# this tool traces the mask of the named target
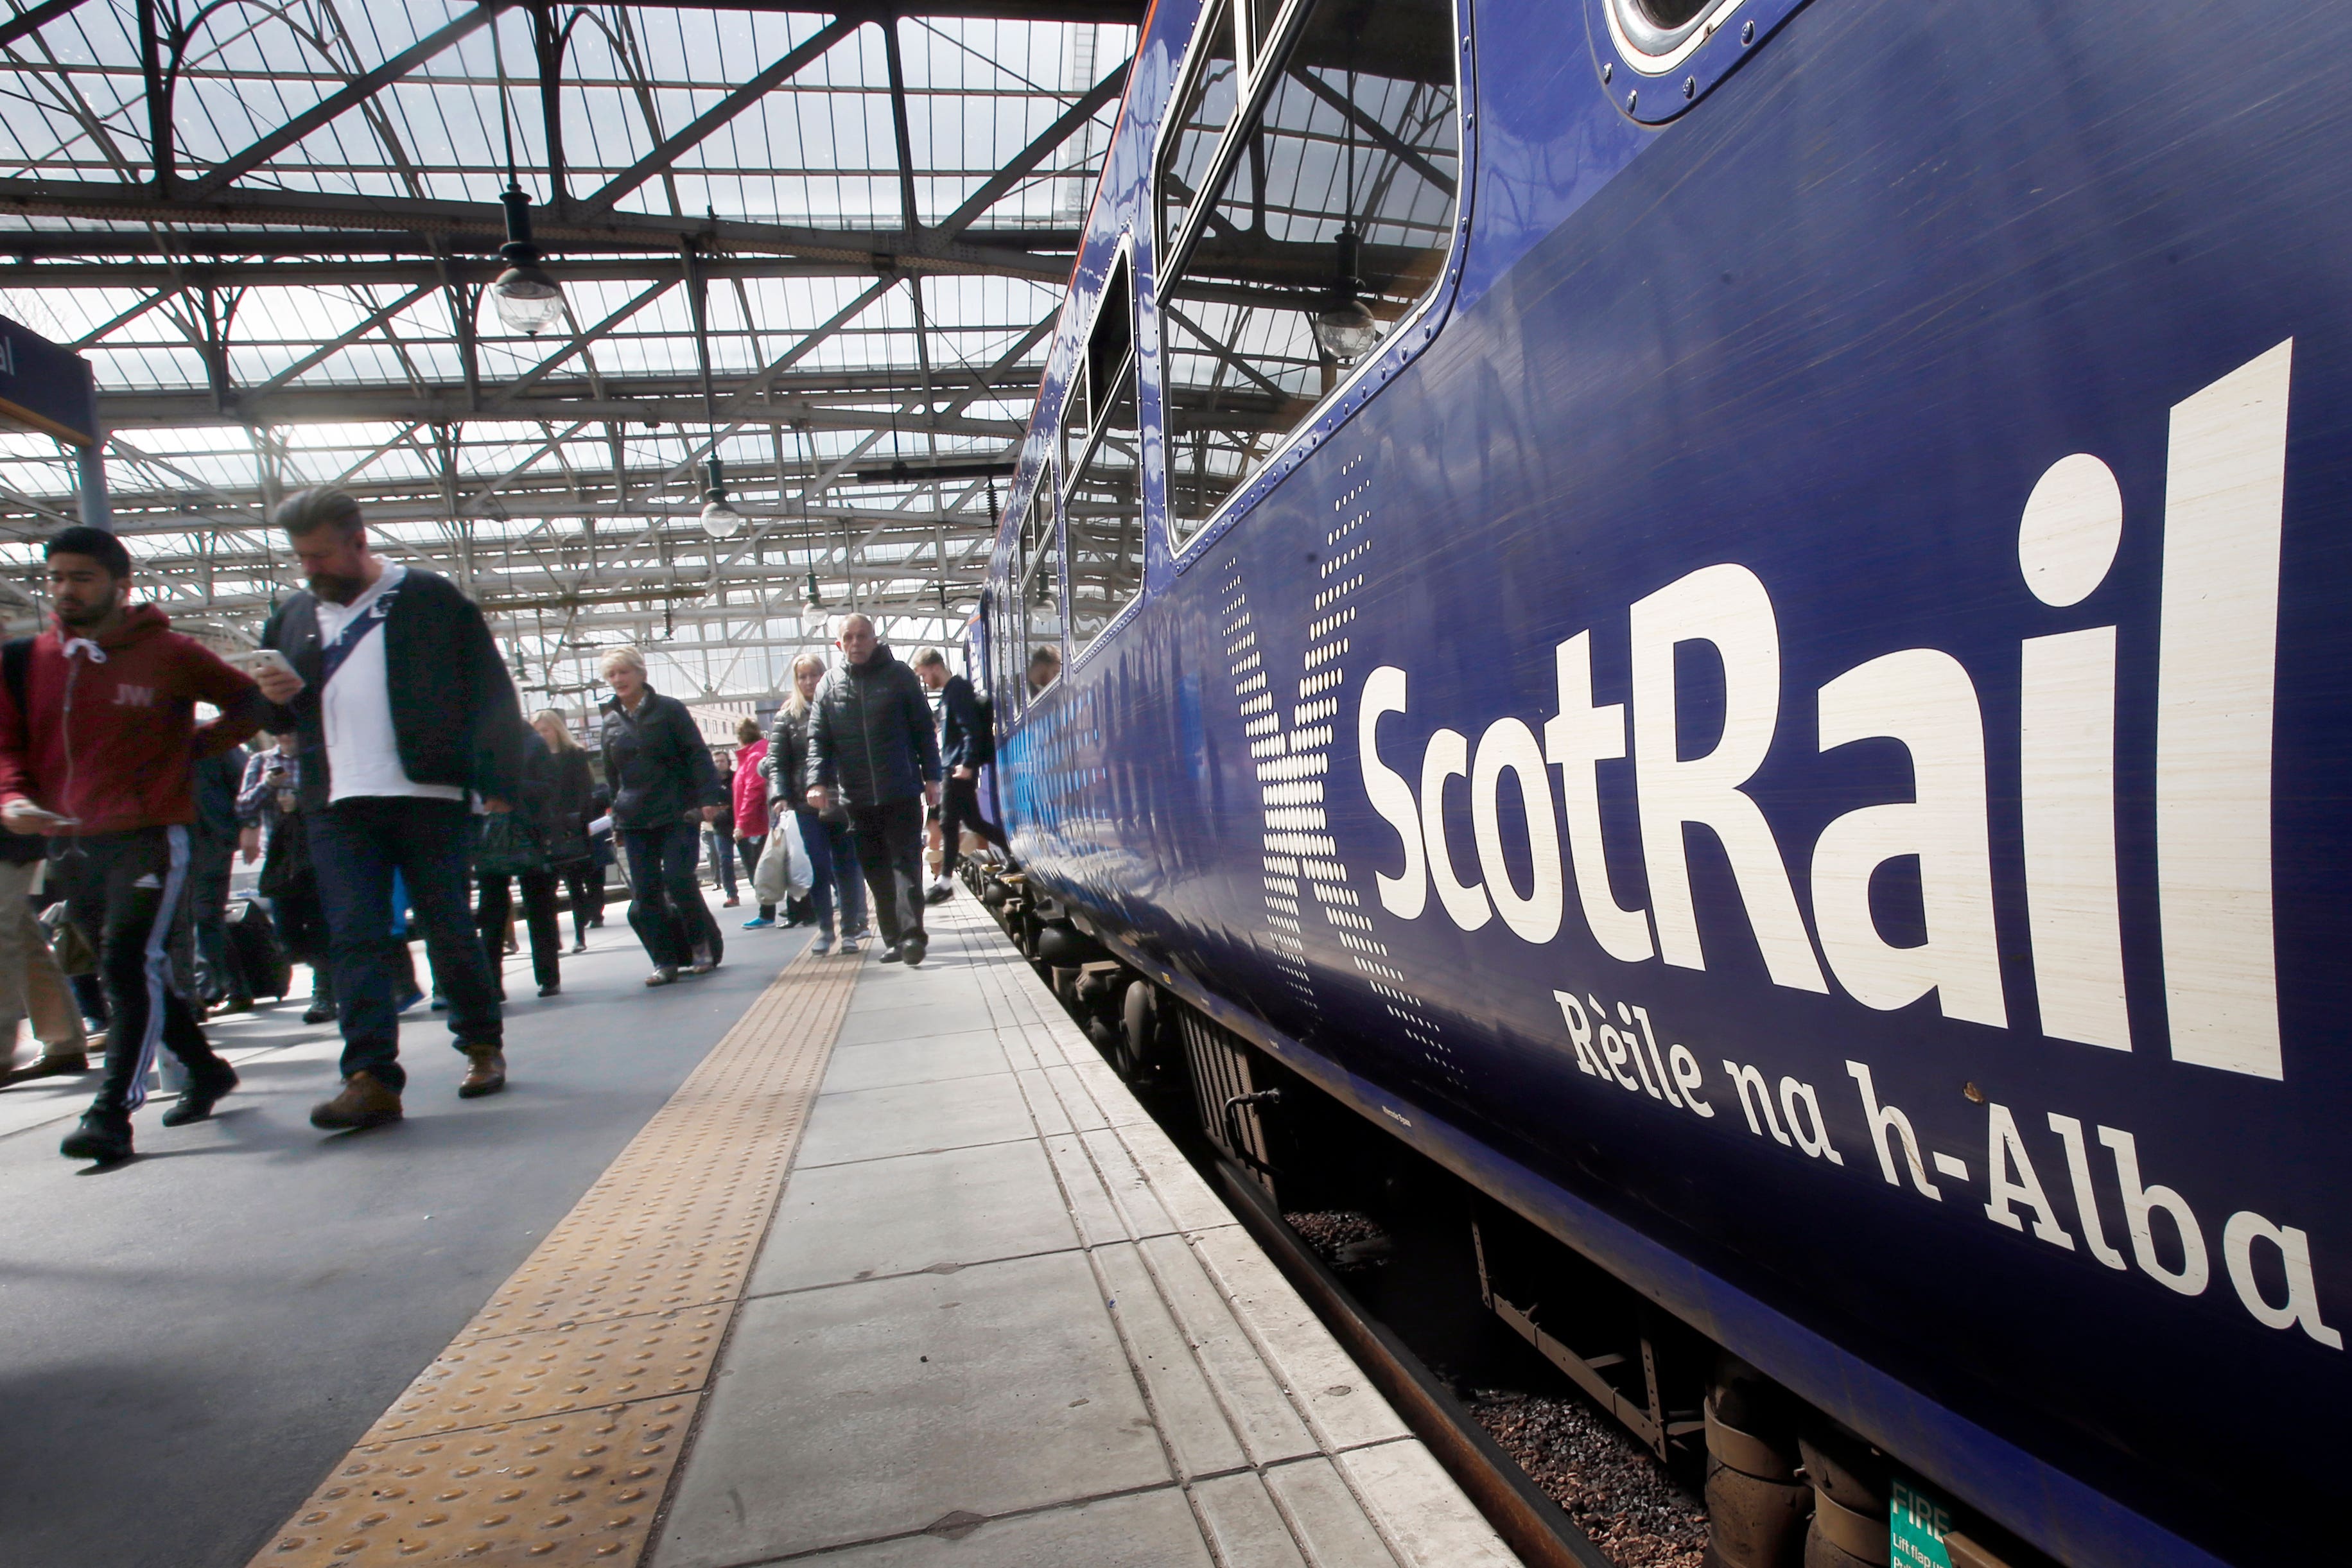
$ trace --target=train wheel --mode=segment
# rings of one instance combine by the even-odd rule
[[[1119,1047],[1115,1065],[1122,1079],[1133,1083],[1150,1072],[1155,1058],[1161,1010],[1157,988],[1149,981],[1138,979],[1129,984],[1123,1000]]]

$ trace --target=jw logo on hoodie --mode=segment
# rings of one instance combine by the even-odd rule
[[[117,683],[113,701],[115,706],[151,708],[155,705],[156,696],[155,688],[126,683]]]

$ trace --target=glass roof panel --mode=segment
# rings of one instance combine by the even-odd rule
[[[919,10],[892,26],[766,6],[587,5],[501,12],[491,23],[465,0],[154,5],[168,115],[152,113],[135,5],[88,0],[0,49],[0,313],[86,355],[99,386],[111,518],[173,611],[248,632],[293,583],[284,547],[262,527],[269,503],[304,483],[341,483],[358,496],[387,548],[455,574],[483,600],[539,690],[576,694],[596,646],[628,637],[656,646],[658,682],[764,689],[800,643],[799,597],[813,566],[827,607],[867,606],[906,637],[944,637],[972,602],[987,551],[992,490],[1008,478],[1142,14],[1140,0],[991,0],[991,18]],[[79,514],[76,462],[48,437],[0,431],[0,601],[37,589],[38,540]],[[510,168],[567,311],[536,338],[508,330],[487,294],[499,271]],[[715,542],[696,522],[713,450],[750,528]]]

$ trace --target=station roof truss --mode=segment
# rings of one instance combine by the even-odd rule
[[[825,609],[866,608],[899,643],[952,638],[976,604],[995,522],[1124,89],[1142,0],[956,0],[819,12],[759,0],[561,6],[478,0],[13,0],[0,25],[0,311],[93,363],[112,513],[152,596],[183,620],[248,636],[299,579],[268,510],[302,484],[337,483],[360,500],[382,551],[455,576],[492,615],[528,700],[577,707],[603,647],[637,641],[682,695],[768,692],[809,635],[801,610],[812,570]],[[0,433],[0,594],[37,595],[39,541],[78,515],[73,455],[46,435]],[[565,308],[536,336],[510,330],[492,306],[513,184]],[[742,524],[720,536],[701,522],[712,455]]]

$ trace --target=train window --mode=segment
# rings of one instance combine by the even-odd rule
[[[1024,626],[1023,637],[1034,673],[1042,656],[1049,650],[1055,673],[1058,673],[1062,652],[1063,621],[1061,600],[1061,543],[1050,469],[1043,476],[1024,523],[1021,597]],[[1031,679],[1027,684],[1032,694],[1051,682]]]
[[[1143,560],[1139,444],[1136,408],[1136,378],[1131,358],[1104,397],[1101,426],[1068,493],[1065,506],[1071,643],[1081,649],[1091,644],[1142,587]]]
[[[1140,590],[1142,579],[1140,440],[1137,411],[1133,295],[1129,257],[1123,250],[1113,265],[1088,334],[1083,371],[1091,421],[1064,504],[1066,561],[1069,584],[1069,634],[1074,649],[1087,647]]]
[[[1181,98],[1181,110],[1163,135],[1160,179],[1160,244],[1164,247],[1174,244],[1205,180],[1210,164],[1239,103],[1240,74],[1230,8],[1220,3],[1202,26],[1192,71]]]
[[[992,611],[987,625],[987,654],[990,666],[995,723],[1002,729],[1019,718],[1024,693],[1016,676],[1024,632],[1018,595],[1000,589],[992,589]],[[1017,572],[1017,550],[1013,566]],[[1009,575],[1006,587],[1013,585]]]
[[[1606,0],[1611,39],[1629,67],[1649,75],[1679,69],[1746,0]],[[1664,98],[1649,94],[1660,105],[1688,101],[1688,97]]]
[[[1283,12],[1285,0],[1238,0],[1249,19],[1248,30],[1251,58],[1254,63],[1264,59]]]
[[[1134,326],[1132,286],[1128,257],[1123,250],[1118,257],[1107,282],[1088,337],[1085,368],[1087,390],[1087,427],[1090,431],[1110,405],[1102,393],[1121,374],[1133,353]]]
[[[997,687],[992,652],[994,643],[991,631],[995,619],[990,591],[983,589],[972,620],[967,626],[964,661],[968,679],[975,685],[975,694],[983,704],[991,702]]]
[[[1335,386],[1437,282],[1449,247],[1459,176],[1456,74],[1447,0],[1316,0],[1277,66],[1262,72],[1257,104],[1209,172],[1213,195],[1178,247],[1160,294],[1171,524],[1181,541],[1205,521],[1226,496],[1257,470]]]
[[[1632,8],[1656,28],[1667,31],[1676,30],[1691,23],[1712,4],[1714,0],[1631,0]]]

